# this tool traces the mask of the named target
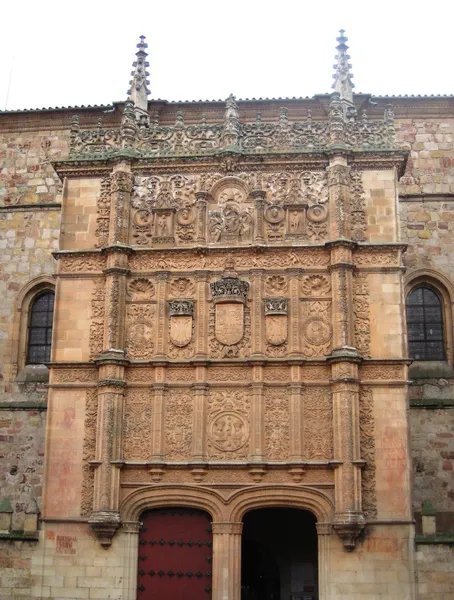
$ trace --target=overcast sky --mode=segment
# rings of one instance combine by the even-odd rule
[[[79,0],[75,2],[46,0],[3,1],[0,10],[0,109],[7,109],[103,104],[125,99],[139,35],[146,35],[148,44],[151,98],[178,99],[225,99],[231,92],[238,98],[310,96],[331,91],[337,30],[344,28],[348,37],[356,92],[368,92],[376,95],[419,94],[454,94],[453,2],[449,0],[413,1],[301,0],[241,0],[210,1],[202,0],[137,0],[131,1]]]

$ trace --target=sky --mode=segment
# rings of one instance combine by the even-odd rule
[[[105,104],[126,99],[132,64],[139,36],[146,35],[148,45],[151,99],[186,100],[225,99],[231,92],[238,98],[304,97],[331,91],[336,39],[340,28],[346,29],[356,91],[377,95],[420,94],[454,94],[453,33],[454,2],[448,0],[414,1],[390,0],[362,2],[355,0],[260,0],[210,0],[136,0],[128,2],[97,0],[72,2],[51,0],[12,2],[3,0],[0,10],[0,110],[65,106]]]

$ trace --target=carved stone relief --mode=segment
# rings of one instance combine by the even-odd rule
[[[142,278],[136,278],[130,281],[127,289],[130,297],[133,301],[146,300],[151,299],[155,294],[155,287],[153,283],[150,279],[141,277]]]
[[[151,389],[142,388],[138,389],[127,389],[124,402],[124,420],[123,443],[123,455],[125,460],[150,460],[152,452],[152,409],[153,397]]]
[[[288,288],[288,284],[287,280],[284,276],[276,275],[272,275],[265,278],[265,291],[267,295],[272,296],[281,296],[286,294]]]
[[[90,350],[90,359],[92,360],[98,357],[103,349],[104,328],[105,306],[105,279],[98,279],[95,280],[91,303],[92,313],[90,328],[89,346]]]
[[[166,394],[165,401],[165,453],[167,460],[188,460],[191,456],[192,430],[193,414],[193,401],[190,393],[171,390]]]
[[[303,389],[303,428],[304,450],[303,455],[305,459],[316,460],[328,460],[332,458],[333,448],[332,419],[332,405],[329,387],[312,387]]]
[[[264,303],[265,329],[266,345],[266,353],[271,356],[284,356],[287,352],[288,326],[288,298],[265,298]]]
[[[360,444],[361,458],[367,462],[362,472],[361,484],[362,492],[362,505],[365,516],[369,519],[376,518],[377,514],[376,486],[375,482],[376,478],[375,451],[375,438],[373,408],[373,397],[372,390],[368,388],[362,387],[360,391],[359,404],[360,440]]]
[[[83,453],[82,476],[81,507],[81,516],[89,515],[93,509],[94,470],[90,465],[89,461],[95,458],[96,435],[97,413],[98,400],[97,397],[97,389],[87,390],[85,405],[84,432]]]
[[[325,301],[304,301],[302,304],[302,322],[303,352],[307,357],[312,357],[328,355],[331,351],[332,337],[331,310],[331,302]]]
[[[370,357],[371,353],[370,342],[371,344],[370,322],[369,289],[368,278],[366,274],[359,273],[355,273],[353,281],[354,285],[353,310],[354,314],[354,329],[355,345],[359,353],[366,357]]]
[[[101,187],[100,194],[97,200],[97,215],[95,235],[97,239],[95,246],[98,247],[104,247],[108,242],[111,201],[110,190],[110,177],[109,176],[101,178]]]
[[[302,292],[304,296],[313,297],[326,297],[330,295],[331,287],[331,283],[329,278],[323,275],[314,275],[316,274],[305,277],[302,281]]]
[[[350,170],[350,216],[351,238],[355,241],[360,242],[366,240],[367,226],[365,210],[365,205],[364,190],[362,180],[362,172],[357,170]]]
[[[268,388],[266,391],[265,406],[265,449],[267,460],[287,460],[289,456],[290,423],[289,402],[289,395],[287,389],[277,388]]]
[[[177,277],[170,282],[170,296],[177,298],[189,298],[193,297],[195,289],[194,283],[191,279],[184,277]]]
[[[155,315],[156,309],[154,304],[141,304],[129,303],[127,306],[127,316],[126,320],[127,326],[126,351],[129,358],[142,359],[151,358],[153,354],[155,341]]]
[[[219,391],[212,390],[208,398],[208,408],[207,447],[209,458],[220,460],[239,460],[244,459],[248,456],[250,439],[250,395],[242,391],[233,390]]]

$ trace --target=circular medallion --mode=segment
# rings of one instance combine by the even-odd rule
[[[141,227],[150,225],[152,221],[152,216],[150,212],[150,211],[143,209],[138,211],[137,212],[134,216],[134,221],[135,225]]]
[[[326,220],[328,213],[327,208],[322,205],[318,204],[314,205],[307,209],[307,216],[308,220],[316,223],[320,223]]]
[[[306,322],[304,327],[303,334],[305,338],[310,344],[318,346],[323,345],[329,342],[331,338],[332,334],[332,330],[330,325],[324,321],[319,317],[310,317]]]
[[[189,225],[193,223],[195,217],[193,209],[189,207],[184,207],[177,211],[176,216],[177,223],[184,226]]]
[[[233,452],[241,448],[246,442],[249,436],[249,427],[247,422],[243,416],[233,411],[227,411],[219,414],[212,420],[209,429],[209,436],[213,445],[220,450]]]
[[[131,349],[141,350],[153,346],[153,328],[151,324],[142,320],[131,325],[129,329],[128,336],[128,347]]]
[[[284,209],[279,206],[273,205],[268,207],[265,211],[265,218],[269,223],[273,224],[277,224],[283,221],[285,216]]]

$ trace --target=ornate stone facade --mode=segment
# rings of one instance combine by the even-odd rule
[[[102,598],[121,589],[125,600],[136,598],[137,531],[141,513],[148,508],[183,505],[209,511],[214,525],[213,598],[239,600],[239,551],[242,518],[249,509],[284,505],[311,511],[318,519],[320,600],[350,597],[341,586],[339,573],[350,572],[349,585],[361,586],[353,551],[378,580],[389,571],[400,584],[388,597],[413,598],[408,541],[413,536],[410,492],[407,406],[408,362],[404,345],[403,246],[397,227],[397,184],[408,165],[409,152],[395,132],[406,128],[406,109],[397,101],[400,118],[382,100],[365,115],[366,98],[353,95],[344,51],[341,47],[334,94],[307,101],[249,103],[229,97],[226,102],[183,106],[147,104],[144,43],[141,39],[130,98],[121,107],[121,119],[111,116],[97,126],[94,111],[74,118],[61,137],[66,141],[58,155],[47,148],[46,174],[52,158],[52,179],[66,182],[59,190],[64,208],[60,250],[55,252],[56,308],[50,376],[45,489],[42,510],[43,534],[37,556],[56,556],[63,547],[78,560],[77,537],[99,565],[98,551],[112,568],[123,569],[123,584],[113,580]]]

